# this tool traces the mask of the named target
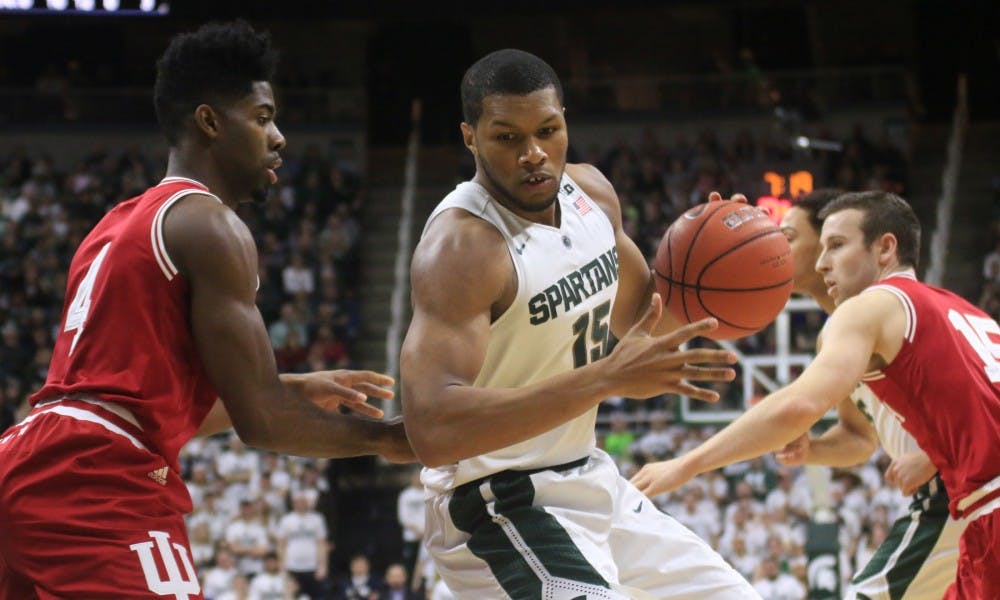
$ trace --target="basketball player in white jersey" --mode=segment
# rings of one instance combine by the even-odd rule
[[[643,398],[674,391],[713,401],[718,395],[685,382],[730,380],[735,373],[723,365],[736,359],[726,351],[678,349],[682,343],[716,326],[710,319],[669,332],[646,260],[622,229],[620,204],[610,183],[592,166],[565,164],[568,141],[559,78],[543,60],[524,52],[504,49],[484,57],[467,71],[462,81],[463,141],[475,158],[477,175],[451,192],[430,216],[411,266],[413,318],[403,347],[401,365],[403,406],[408,437],[424,469],[428,505],[425,542],[440,574],[458,598],[483,599],[736,599],[760,598],[749,584],[699,538],[656,508],[620,475],[608,455],[594,447],[597,404],[611,395]]]
[[[866,565],[857,565],[857,571],[843,597],[847,600],[866,598],[873,600],[940,600],[955,577],[960,539],[966,523],[950,518],[948,511],[949,498],[933,464],[914,439],[902,426],[894,413],[875,396],[867,385],[861,383],[838,407],[839,421],[820,436],[811,439],[807,433],[775,454],[780,462],[787,465],[818,464],[839,467],[853,466],[868,460],[879,443],[893,460],[885,475],[887,481],[913,497],[908,512],[894,523],[889,534]],[[824,206],[843,192],[824,188],[798,198],[782,219],[781,228],[789,241],[795,265],[793,280],[794,291],[811,295],[828,315],[835,309],[834,299],[828,295],[822,276],[814,268],[821,250],[819,239],[822,222],[817,215]]]

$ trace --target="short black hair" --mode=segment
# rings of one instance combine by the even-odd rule
[[[559,78],[550,65],[540,58],[525,51],[514,49],[504,49],[490,53],[479,60],[466,71],[461,82],[461,96],[464,121],[471,125],[475,125],[482,114],[482,103],[484,98],[491,95],[526,95],[536,91],[550,87],[554,88],[560,103],[563,103],[563,90]]]
[[[808,193],[800,195],[793,200],[792,206],[800,208],[806,212],[810,224],[818,234],[821,230],[822,226],[822,220],[819,216],[820,211],[834,199],[846,193],[844,190],[833,188],[820,188]]]
[[[863,213],[861,227],[865,244],[870,245],[880,236],[886,233],[891,233],[897,238],[897,255],[900,265],[918,267],[921,233],[921,226],[911,206],[902,198],[892,193],[880,191],[868,191],[843,194],[836,198],[820,211],[819,218],[826,219],[830,214],[849,209],[856,209]]]
[[[154,103],[159,124],[170,145],[177,145],[182,135],[186,119],[190,118],[198,104],[233,101],[251,93],[253,82],[273,80],[279,54],[272,48],[269,33],[256,31],[244,20],[227,22],[214,22],[203,25],[195,31],[183,33],[174,37],[157,63],[157,75],[154,90]]]

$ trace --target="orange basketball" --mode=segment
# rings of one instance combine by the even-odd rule
[[[771,323],[788,301],[792,287],[793,266],[790,248],[785,236],[768,216],[759,209],[742,202],[714,201],[693,207],[676,220],[662,237],[654,262],[655,280],[666,310],[684,323],[708,317],[718,318],[719,327],[707,337],[719,340],[738,338],[759,331]]]

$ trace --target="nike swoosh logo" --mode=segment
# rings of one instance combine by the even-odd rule
[[[634,510],[633,508],[633,512],[638,513],[640,513],[642,510],[643,506],[643,502],[641,500],[640,502]]]
[[[516,248],[516,252],[520,255],[522,254],[524,249],[526,245],[526,243],[522,243],[519,247]]]

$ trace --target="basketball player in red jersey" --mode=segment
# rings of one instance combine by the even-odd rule
[[[919,251],[920,225],[908,204],[897,196],[880,191],[841,195],[821,211],[823,250],[816,265],[837,305],[825,329],[823,346],[812,363],[796,381],[770,395],[700,447],[676,459],[646,466],[632,481],[649,496],[676,488],[697,474],[779,449],[803,433],[862,380],[891,408],[938,469],[951,499],[949,509],[954,517],[969,522],[962,537],[957,578],[945,598],[1000,599],[1000,441],[1000,325],[956,294],[918,282],[913,274]]]
[[[262,196],[275,179],[285,141],[274,122],[276,107],[270,83],[276,60],[269,37],[237,22],[211,25],[174,38],[158,64],[154,105],[170,146],[167,177],[156,186],[112,209],[82,242],[70,266],[66,305],[46,384],[31,399],[34,408],[24,421],[0,435],[0,598],[202,598],[182,518],[192,505],[178,468],[178,451],[194,434],[232,426],[247,444],[280,452],[317,457],[340,457],[378,453],[396,462],[414,459],[401,423],[385,423],[323,410],[344,403],[370,415],[380,412],[364,403],[366,394],[390,398],[390,378],[371,373],[339,371],[279,377],[265,327],[255,303],[258,257],[251,233],[232,210],[237,203]]]

